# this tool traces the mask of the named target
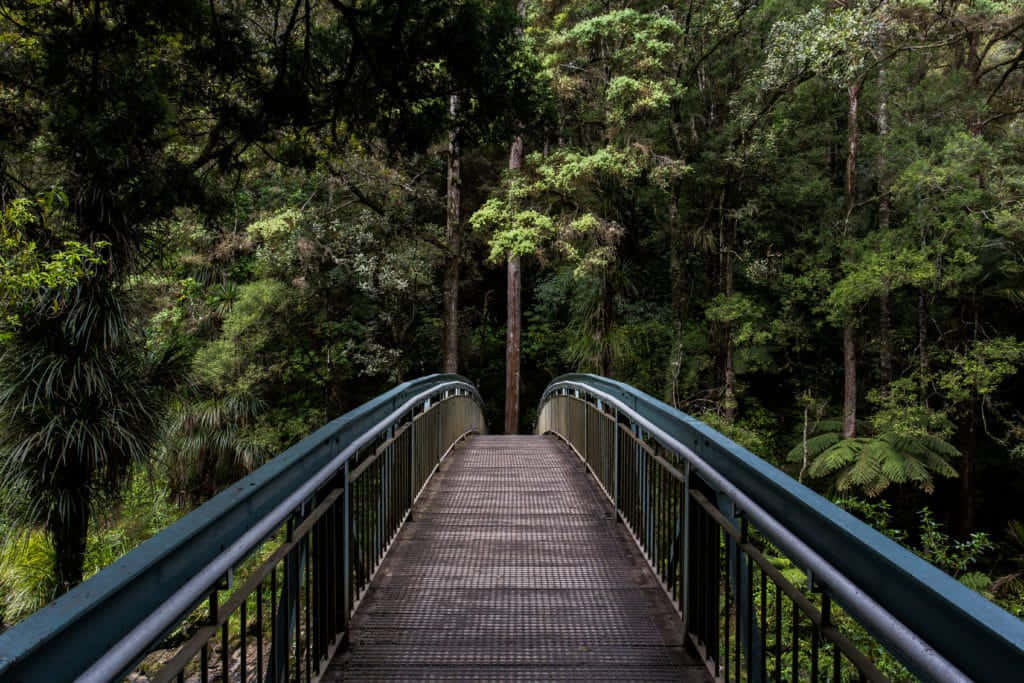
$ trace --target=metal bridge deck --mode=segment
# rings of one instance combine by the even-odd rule
[[[680,619],[638,550],[614,518],[613,509],[574,454],[552,436],[477,436],[456,447],[430,481],[354,615],[349,648],[332,662],[324,680],[643,680],[706,680],[702,671],[683,652]]]

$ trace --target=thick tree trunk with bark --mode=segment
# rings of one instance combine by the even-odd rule
[[[82,582],[87,539],[89,518],[87,505],[83,503],[78,510],[67,511],[66,515],[49,526],[49,530],[55,550],[54,569],[57,591],[62,594]]]
[[[448,252],[444,281],[444,371],[450,373],[458,372],[459,330],[459,279],[460,275],[462,231],[461,224],[461,151],[458,127],[453,126],[449,134],[447,192],[447,228],[446,232]],[[450,111],[453,121],[458,116],[459,98],[456,94],[450,97]]]
[[[518,434],[519,418],[519,403],[522,305],[521,298],[521,264],[519,255],[513,255],[508,258],[507,271],[507,317],[505,434]],[[511,147],[509,163],[509,171],[514,174],[521,169],[523,156],[523,136],[516,136]]]

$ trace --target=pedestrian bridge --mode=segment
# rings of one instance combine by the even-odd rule
[[[733,681],[1020,680],[1024,669],[1024,623],[698,421],[627,385],[591,375],[568,375],[551,382],[540,403],[535,436],[487,436],[479,396],[469,381],[454,375],[435,375],[406,383],[328,424],[79,586],[0,636],[0,681],[634,680]]]

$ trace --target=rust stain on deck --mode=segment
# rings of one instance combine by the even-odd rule
[[[638,550],[614,518],[613,509],[576,456],[552,436],[476,436],[455,449],[432,478],[354,615],[349,647],[332,662],[323,680],[570,680],[707,681],[702,668],[683,651],[680,618]]]

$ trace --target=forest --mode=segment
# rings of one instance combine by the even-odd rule
[[[593,372],[626,382],[704,421],[1021,617],[1024,611],[1024,386],[1024,4],[1018,0],[398,0],[0,0],[0,630],[41,607],[321,425],[408,378],[457,371],[480,387],[491,432],[532,432],[542,388],[565,371]]]

